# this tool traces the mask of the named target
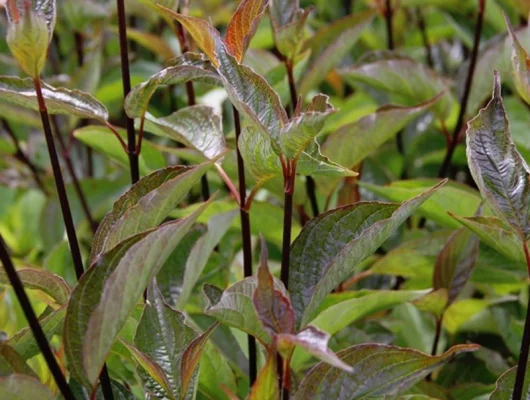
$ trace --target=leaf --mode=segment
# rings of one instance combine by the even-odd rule
[[[317,364],[304,378],[294,396],[294,400],[312,399],[316,400],[332,398],[338,400],[346,400],[379,398],[385,395],[395,395],[403,392],[437,368],[454,359],[457,354],[476,350],[480,347],[476,345],[460,345],[454,346],[440,356],[431,356],[414,350],[379,344],[363,344],[348,348],[337,353],[340,359],[347,364],[353,367],[353,374],[333,368],[324,362]]]
[[[416,306],[416,308],[421,311],[426,312],[433,314],[437,319],[441,318],[448,305],[448,290],[444,288],[440,288],[442,289],[433,290],[428,293],[420,298],[419,298],[411,302]]]
[[[210,161],[194,167],[185,167],[177,166],[159,170],[141,179],[116,201],[113,208],[105,217],[99,226],[94,238],[90,258],[94,261],[97,256],[112,248],[122,241],[136,234],[154,227],[164,220],[167,216],[178,204],[212,164]]]
[[[450,237],[438,255],[435,266],[433,277],[433,290],[446,289],[448,293],[447,305],[451,304],[457,297],[469,279],[475,265],[479,251],[479,241],[476,235],[464,228],[460,228]]]
[[[452,99],[448,90],[448,83],[434,72],[422,64],[413,60],[384,53],[372,53],[356,65],[341,70],[340,73],[345,79],[353,84],[360,82],[364,83],[374,88],[387,92],[406,104],[411,105],[426,102],[442,92],[446,93],[433,107],[433,111],[441,118],[445,120],[448,116],[452,106]]]
[[[172,58],[176,55],[172,49],[165,40],[158,35],[129,27],[128,26],[127,33],[127,38],[150,51],[159,57],[163,60],[167,60]],[[111,26],[107,29],[115,34],[119,34],[119,26]]]
[[[305,26],[307,18],[312,10],[311,8],[304,10],[300,9],[299,0],[270,0],[269,14],[271,19],[273,29],[274,41],[279,52],[288,59],[293,59],[297,54],[303,44]]]
[[[222,116],[211,107],[204,105],[195,105],[177,111],[169,116],[161,118],[156,118],[150,114],[146,114],[145,130],[152,133],[175,140],[197,150],[203,154],[206,158],[211,159],[215,158],[226,151],[226,142],[222,128]]]
[[[225,41],[228,52],[234,56],[238,62],[242,62],[245,53],[249,45],[250,41],[254,35],[258,27],[268,2],[268,0],[241,0],[227,27],[225,37]]]
[[[205,350],[202,352],[200,362],[200,370],[198,391],[211,398],[222,400],[228,400],[228,396],[219,393],[219,387],[227,387],[230,391],[235,392],[237,391],[236,379],[233,371],[228,361],[215,346],[211,341],[207,341]]]
[[[293,351],[295,346],[300,346],[313,355],[324,362],[337,368],[349,372],[353,372],[354,370],[351,366],[344,362],[328,348],[328,343],[331,335],[313,326],[308,326],[296,334],[284,333],[277,334],[277,343],[279,352],[288,356]]]
[[[17,373],[32,377],[37,378],[37,376],[33,370],[27,365],[25,360],[11,347],[3,342],[0,342],[0,377],[2,377]]]
[[[370,255],[422,204],[447,181],[443,181],[429,190],[418,196],[401,204],[361,202],[326,212],[306,224],[298,237],[292,245],[291,256],[291,267],[289,276],[291,299],[296,316],[298,326],[305,326],[325,296],[353,273],[357,264]]]
[[[180,84],[189,81],[199,81],[215,85],[221,85],[219,76],[209,61],[206,60],[202,55],[193,53],[186,53],[172,60],[171,65],[150,77],[148,80],[134,87],[126,98],[125,103],[125,109],[129,117],[133,118],[142,117],[147,111],[151,99],[156,90],[162,86]]]
[[[49,114],[64,114],[88,119],[92,118],[104,122],[109,118],[108,111],[105,106],[89,94],[76,90],[71,90],[63,88],[56,88],[42,82],[42,91],[46,104],[47,109]],[[4,76],[0,76],[0,95],[4,101],[38,111],[39,109],[37,98],[32,78],[23,79],[16,77]]]
[[[512,397],[517,369],[517,367],[513,367],[508,370],[500,376],[496,382],[494,390],[489,399],[492,400],[512,400]],[[527,363],[523,388],[522,393],[522,398],[527,399],[530,395],[530,379],[529,366]]]
[[[188,392],[190,384],[199,364],[201,357],[210,337],[219,325],[219,323],[215,323],[205,332],[193,340],[186,349],[182,357],[180,378],[181,382],[181,400],[185,399]]]
[[[269,352],[266,363],[259,373],[256,380],[252,386],[249,396],[249,400],[279,400],[280,396],[279,381],[277,371],[277,358],[275,352]]]
[[[440,94],[426,102],[413,107],[391,106],[385,106],[355,122],[345,125],[328,135],[322,146],[322,153],[331,158],[335,162],[348,168],[352,168],[375,151],[387,141],[392,138],[412,120],[433,106],[444,94]],[[321,178],[317,180],[319,187],[329,195],[339,182],[335,179]]]
[[[188,218],[165,224],[149,233],[130,248],[120,260],[113,272],[107,278],[99,303],[90,316],[83,345],[83,362],[87,377],[91,384],[95,383],[116,336],[125,322],[144,290],[160,270],[173,250],[191,227],[202,210],[210,204],[206,203]]]
[[[479,112],[478,116],[469,122],[467,133],[467,155],[470,171],[482,195],[488,202],[499,216],[513,226],[517,233],[527,240],[530,236],[530,184],[530,169],[515,147],[511,137],[509,126],[502,100],[500,77],[495,72],[493,97],[485,109]]]
[[[48,295],[60,305],[63,305],[67,303],[70,295],[70,289],[64,279],[59,276],[43,270],[27,268],[17,270],[17,274],[24,285],[25,289],[33,289],[40,290]],[[0,284],[9,285],[9,281],[3,268],[0,272]]]
[[[510,37],[512,41],[512,52],[511,57],[513,72],[515,86],[519,94],[527,104],[530,104],[530,57],[519,41],[514,31],[509,19],[505,14],[504,16]]]
[[[308,64],[308,69],[303,75],[299,85],[299,90],[302,96],[306,94],[313,88],[322,82],[328,72],[335,66],[348,54],[363,32],[370,24],[375,14],[374,10],[367,10],[362,12],[346,16],[330,24],[323,27],[312,37],[305,42],[302,51],[311,50],[311,55]]]
[[[30,376],[18,374],[13,374],[6,377],[0,377],[0,398],[12,400],[26,400],[30,399],[49,400],[55,400],[55,396],[51,393],[49,389],[37,379]]]
[[[196,242],[191,251],[186,262],[184,277],[181,291],[178,298],[176,308],[183,310],[188,300],[212,253],[219,242],[226,233],[230,227],[232,222],[238,213],[235,210],[230,212],[216,215],[208,221],[208,231]]]
[[[279,333],[294,333],[295,328],[294,325],[295,320],[294,313],[289,298],[285,296],[282,292],[274,288],[274,280],[268,268],[268,254],[267,245],[262,236],[261,241],[261,254],[260,263],[257,273],[257,286],[253,294],[252,300],[259,319],[266,332],[272,336]]]

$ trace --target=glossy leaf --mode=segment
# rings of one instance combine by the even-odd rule
[[[202,153],[206,158],[211,159],[215,158],[226,151],[226,141],[223,132],[221,115],[216,112],[213,108],[205,105],[196,105],[179,110],[167,117],[158,118],[146,113],[145,130],[161,136],[168,137],[195,149]]]
[[[44,270],[28,268],[18,269],[17,273],[25,288],[39,290],[45,293],[55,300],[58,305],[63,305],[68,302],[70,294],[70,289],[67,283],[59,276]],[[0,284],[9,285],[9,281],[3,268],[0,272]]]
[[[479,238],[464,227],[454,232],[448,240],[438,255],[435,266],[433,277],[433,290],[446,289],[448,293],[448,305],[454,301],[468,281],[477,260],[479,249]]]
[[[131,247],[121,259],[115,269],[106,279],[100,301],[90,316],[83,345],[83,362],[88,380],[93,384],[97,379],[110,349],[116,337],[144,290],[160,270],[168,257],[194,223],[197,217],[209,203],[206,204],[189,217],[175,222],[168,223],[151,232]]]
[[[512,41],[512,52],[511,57],[513,72],[515,86],[520,96],[525,100],[527,104],[530,104],[530,58],[527,52],[519,41],[507,16],[505,14],[506,25],[507,25],[509,34]]]
[[[443,185],[445,181],[418,196],[401,204],[381,203],[359,203],[329,211],[322,214],[305,225],[301,233],[292,245],[291,266],[289,277],[291,298],[298,325],[303,327],[310,321],[313,314],[325,296],[353,273],[358,263],[371,254],[422,204]]]
[[[490,400],[512,400],[512,396],[515,382],[517,367],[513,367],[508,370],[500,376],[496,382],[495,386],[495,390],[491,393]],[[529,367],[527,363],[525,377],[522,393],[522,398],[528,398],[530,395],[530,390]]]
[[[277,355],[273,352],[269,352],[266,363],[259,373],[257,378],[252,387],[249,396],[249,400],[276,400],[280,399],[279,381],[277,371]]]
[[[493,97],[486,108],[480,111],[477,117],[469,122],[467,133],[467,154],[469,167],[475,181],[482,195],[499,216],[508,222],[522,237],[527,239],[530,235],[530,210],[528,206],[530,202],[530,169],[515,147],[511,137],[509,126],[501,96],[501,84],[499,74],[495,73]]]
[[[51,393],[49,389],[37,379],[33,377],[19,374],[13,374],[6,377],[0,377],[0,398],[12,400],[26,400],[30,399],[49,400],[55,400],[55,396]]]
[[[329,365],[321,362],[310,371],[304,378],[294,396],[294,400],[299,400],[311,398],[315,400],[332,398],[340,400],[366,399],[388,395],[396,395],[402,393],[437,368],[454,359],[457,354],[477,350],[479,346],[475,345],[458,345],[451,348],[440,356],[431,356],[414,350],[378,344],[364,344],[351,347],[337,353],[340,359],[354,369],[352,374],[333,368]]]
[[[2,377],[17,373],[37,378],[37,376],[33,370],[27,365],[25,360],[11,347],[3,342],[0,342],[0,377]]]
[[[49,114],[65,114],[83,118],[92,118],[105,122],[108,118],[108,111],[105,106],[89,94],[76,90],[71,90],[63,88],[55,88],[43,82],[42,87],[43,96],[45,100]],[[0,95],[4,101],[38,111],[39,109],[34,84],[31,78],[22,79],[17,77],[0,76]]]

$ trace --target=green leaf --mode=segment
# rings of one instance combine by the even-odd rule
[[[477,260],[479,249],[479,241],[478,237],[465,228],[460,228],[452,234],[440,252],[437,258],[434,270],[433,279],[433,290],[446,289],[448,293],[447,305],[450,305],[457,297],[468,281]]]
[[[203,82],[219,86],[221,82],[217,73],[210,63],[201,55],[193,53],[186,53],[181,56],[174,59],[171,65],[152,76],[146,81],[134,87],[126,98],[125,105],[125,109],[130,118],[142,117],[147,111],[151,98],[158,88],[169,85],[177,85],[191,80]]]
[[[64,279],[59,276],[43,270],[27,268],[17,270],[17,274],[24,285],[25,289],[34,289],[42,291],[48,295],[60,305],[64,305],[68,302],[70,294],[70,289]],[[9,281],[3,268],[0,272],[0,284],[9,285]]]
[[[105,217],[99,226],[94,238],[91,253],[91,259],[95,260],[97,256],[112,248],[122,241],[136,234],[154,227],[161,223],[178,204],[212,164],[212,162],[207,162],[195,167],[169,167],[155,172],[148,176],[141,179],[116,201],[113,208]]]
[[[495,72],[493,97],[485,109],[479,112],[478,116],[469,122],[467,133],[467,154],[470,171],[482,195],[498,216],[507,221],[523,238],[528,239],[530,235],[530,185],[529,181],[530,173],[528,166],[516,148],[511,137],[509,126],[501,96],[501,84],[499,74]]]
[[[125,168],[129,169],[129,160],[126,152],[119,141],[110,130],[102,126],[90,125],[74,130],[73,136],[84,144],[103,154],[107,155],[113,160]],[[142,142],[142,149],[139,156],[139,168],[141,175],[145,176],[156,170],[166,167],[166,161],[163,155],[153,144],[144,138]],[[126,133],[125,129],[117,129],[118,134],[126,141]]]
[[[25,360],[11,347],[7,344],[3,342],[0,342],[0,377],[2,377],[17,373],[37,378],[37,376],[33,370],[27,365]]]
[[[297,55],[303,44],[306,21],[312,9],[308,8],[307,10],[300,9],[299,0],[274,0],[269,2],[269,13],[271,20],[273,29],[274,41],[279,52],[288,59],[293,59]]]
[[[422,204],[447,181],[443,181],[429,190],[414,198],[401,204],[381,203],[359,203],[329,211],[322,214],[305,225],[301,233],[292,245],[291,266],[289,277],[291,298],[297,319],[297,325],[304,327],[308,322],[324,297],[352,274],[359,262],[371,254]]]
[[[513,367],[508,370],[500,376],[496,382],[495,386],[495,390],[491,393],[490,400],[512,400],[512,397],[517,369],[517,367]],[[527,399],[530,395],[530,378],[529,364],[527,364],[523,388],[522,393],[522,398]]]
[[[167,117],[160,118],[156,118],[150,114],[146,114],[145,130],[160,136],[168,137],[197,150],[203,154],[206,158],[211,159],[215,158],[226,151],[226,142],[222,128],[222,117],[211,107],[204,105],[195,105],[179,110]]]
[[[280,399],[280,394],[279,381],[277,371],[277,357],[275,352],[269,352],[266,363],[259,373],[257,378],[252,387],[249,396],[249,400],[276,400]]]
[[[454,181],[450,181],[419,208],[419,214],[445,227],[456,228],[460,227],[447,212],[462,216],[473,215],[481,204],[482,200],[478,192],[472,189],[467,186]],[[360,186],[380,196],[392,201],[403,201],[406,199],[419,194],[438,181],[434,179],[410,179],[412,180],[395,181],[385,186],[381,186],[363,182],[359,182]]]
[[[316,400],[332,398],[338,400],[346,400],[379,398],[386,395],[395,395],[403,392],[437,368],[454,359],[457,354],[477,350],[479,346],[475,345],[458,345],[451,348],[440,356],[431,356],[414,350],[378,344],[364,344],[351,347],[337,353],[340,359],[347,364],[352,366],[355,372],[353,375],[333,368],[329,365],[321,362],[310,371],[304,378],[294,396],[294,400],[312,399]]]
[[[430,108],[443,97],[443,93],[422,104],[413,107],[391,106],[385,106],[353,123],[342,126],[327,137],[322,146],[322,153],[331,158],[335,162],[348,168],[352,168],[375,151],[387,141],[392,138],[412,120]],[[319,186],[329,195],[338,183],[337,179],[321,178],[317,180]]]
[[[0,377],[0,398],[12,400],[26,400],[30,399],[49,400],[55,400],[55,396],[51,393],[49,389],[37,379],[30,376],[18,374],[13,374],[6,377]]]
[[[172,59],[175,55],[175,53],[166,41],[158,35],[129,27],[127,28],[127,38],[155,54],[161,59],[164,60]],[[119,36],[119,26],[109,26],[107,30]]]
[[[411,105],[426,102],[444,91],[446,93],[434,106],[433,110],[439,117],[445,120],[449,115],[452,105],[452,98],[448,90],[448,82],[422,64],[411,59],[384,53],[372,53],[356,65],[341,70],[341,74],[345,79],[353,84],[360,82],[364,83],[372,87],[386,92],[407,105]]]
[[[54,87],[42,82],[42,91],[46,104],[47,109],[49,114],[63,114],[90,119],[92,118],[104,122],[108,119],[108,111],[106,107],[89,94],[80,91]],[[16,77],[4,76],[0,76],[0,95],[4,101],[38,111],[39,109],[37,98],[33,82],[30,78],[23,79]]]
[[[512,41],[512,53],[511,57],[513,72],[515,86],[520,96],[525,100],[527,104],[530,104],[530,58],[527,52],[519,41],[515,33],[508,17],[505,14],[505,19],[509,34]]]
[[[216,215],[208,221],[208,231],[196,242],[191,251],[186,262],[185,271],[183,280],[182,289],[179,295],[176,308],[183,310],[207,262],[218,243],[226,233],[230,227],[232,222],[238,214],[236,210],[230,212]]]
[[[87,378],[91,384],[95,383],[106,358],[117,335],[145,289],[162,267],[169,256],[193,224],[198,216],[210,203],[206,203],[188,218],[165,224],[149,233],[130,248],[120,260],[113,272],[106,279],[101,298],[97,306],[90,315],[83,345],[83,363]]]
[[[200,361],[200,370],[198,391],[206,396],[210,398],[222,400],[228,400],[228,397],[220,392],[218,388],[222,385],[226,387],[232,392],[236,392],[237,388],[236,379],[228,361],[212,343],[211,341],[207,341],[205,349],[202,353]]]
[[[302,97],[322,82],[328,72],[340,62],[351,50],[365,29],[370,25],[375,14],[374,10],[367,10],[362,12],[346,16],[332,23],[321,28],[314,36],[307,40],[301,51],[310,50],[311,54],[308,64],[308,69],[305,71],[299,84],[299,90]]]

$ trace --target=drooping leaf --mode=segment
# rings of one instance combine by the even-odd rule
[[[28,366],[26,362],[14,349],[4,342],[0,342],[0,377],[2,377],[17,373],[37,378],[37,376],[33,370]]]
[[[327,73],[341,61],[348,53],[355,44],[362,33],[370,24],[374,16],[374,10],[369,10],[346,16],[322,28],[312,37],[307,40],[301,51],[310,50],[311,54],[308,64],[308,70],[305,71],[299,84],[299,90],[302,95],[308,94],[309,90],[315,87],[323,80]]]
[[[71,90],[63,88],[56,88],[43,82],[42,87],[43,96],[45,100],[47,109],[50,114],[66,114],[82,118],[95,119],[105,122],[108,118],[108,111],[105,106],[89,94],[76,90]],[[38,111],[39,109],[37,98],[32,78],[23,79],[16,77],[0,76],[0,95],[4,101]]]
[[[372,54],[356,65],[341,70],[341,75],[347,80],[353,84],[361,82],[392,95],[395,99],[410,105],[426,102],[442,92],[446,92],[443,96],[433,107],[433,111],[442,119],[446,119],[451,109],[452,99],[447,89],[449,83],[424,65],[411,59],[399,57],[382,53],[384,55]]]
[[[17,269],[17,273],[24,286],[27,289],[34,289],[39,290],[45,293],[55,300],[58,305],[63,305],[67,303],[70,295],[70,289],[67,283],[59,276],[46,271],[32,268]],[[3,268],[0,271],[0,284],[9,284],[9,281]]]
[[[166,117],[158,118],[146,113],[145,130],[158,135],[168,137],[195,149],[202,153],[206,158],[211,159],[216,157],[226,151],[226,141],[223,133],[221,115],[216,112],[212,107],[204,105],[195,105],[177,111]]]
[[[467,155],[469,167],[473,177],[482,195],[498,216],[505,220],[515,229],[518,234],[527,239],[530,235],[530,180],[530,171],[527,164],[515,147],[511,137],[509,126],[501,96],[501,84],[499,74],[495,72],[493,97],[485,109],[481,110],[477,116],[469,122],[467,133]]]
[[[376,150],[387,141],[393,137],[406,125],[412,120],[433,106],[444,95],[440,94],[434,98],[424,103],[413,107],[391,106],[385,106],[353,123],[345,125],[330,134],[322,145],[322,153],[329,157],[335,162],[348,168],[352,168]],[[317,181],[319,187],[329,195],[337,184],[338,180],[320,177]]]
[[[206,203],[188,218],[165,224],[149,233],[130,248],[121,259],[116,267],[106,280],[99,303],[90,316],[83,345],[83,362],[87,378],[92,384],[96,381],[116,336],[145,289],[159,271],[173,250],[191,227],[202,210],[210,204]]]
[[[277,357],[275,352],[269,352],[266,363],[259,373],[257,378],[252,387],[249,396],[249,400],[279,400],[280,396],[279,381],[277,371]]]
[[[268,0],[242,0],[232,17],[227,27],[225,37],[225,41],[228,52],[234,56],[238,62],[242,61],[249,44],[257,29],[268,2]]]
[[[527,104],[530,104],[530,58],[527,52],[519,41],[515,33],[508,17],[505,14],[506,25],[507,25],[509,34],[512,41],[512,53],[511,57],[513,72],[515,86],[520,96],[525,100]]]
[[[338,357],[347,364],[352,366],[353,370],[352,374],[333,368],[327,364],[322,362],[318,364],[305,376],[294,396],[294,400],[312,399],[316,400],[332,398],[338,400],[368,399],[388,395],[396,395],[402,393],[429,374],[435,369],[454,359],[457,354],[477,350],[479,346],[475,345],[458,345],[451,348],[440,356],[431,356],[414,350],[379,344],[363,344],[348,348],[337,353]]]
[[[257,278],[257,286],[253,294],[252,300],[259,319],[266,332],[273,336],[279,333],[294,333],[294,312],[291,306],[289,298],[285,296],[282,292],[274,288],[274,279],[269,270],[268,263],[268,254],[267,245],[263,237],[261,240],[261,256],[256,278]]]
[[[512,397],[517,369],[517,367],[513,367],[508,370],[500,376],[496,382],[495,386],[495,390],[491,393],[490,400],[512,400]],[[522,393],[522,398],[527,399],[530,395],[530,375],[529,366],[527,363],[524,383]]]
[[[478,237],[465,228],[460,228],[450,237],[438,255],[435,266],[433,277],[433,287],[435,290],[442,289],[446,289],[448,293],[447,305],[454,301],[468,281],[477,260],[479,249],[479,241]]]
[[[51,393],[49,389],[37,379],[30,376],[19,374],[13,374],[6,377],[0,377],[0,398],[12,400],[26,400],[30,399],[49,400],[55,400],[55,396]]]
[[[170,167],[157,171],[150,175],[141,179],[116,201],[113,208],[105,217],[99,226],[94,238],[91,253],[92,261],[99,255],[112,248],[125,239],[141,232],[157,226],[178,204],[212,164],[208,161],[196,167]]]
[[[301,233],[292,245],[291,260],[291,267],[289,276],[291,299],[297,320],[297,325],[302,327],[309,322],[314,312],[326,295],[352,274],[357,264],[370,255],[420,206],[446,182],[444,181],[418,196],[401,204],[383,203],[359,203],[329,211],[322,214],[305,225]]]
[[[355,371],[352,367],[340,359],[333,351],[328,348],[328,343],[331,335],[313,326],[308,326],[296,334],[283,333],[277,334],[277,343],[279,352],[283,354],[287,357],[291,354],[295,346],[301,347],[311,354],[322,361],[339,369],[349,372]]]

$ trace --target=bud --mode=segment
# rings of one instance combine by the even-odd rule
[[[38,77],[44,66],[46,59],[48,48],[52,37],[55,24],[55,0],[17,0],[7,0],[6,4],[6,8],[8,20],[7,39],[7,43],[13,55],[23,70],[33,78]]]

